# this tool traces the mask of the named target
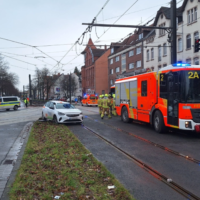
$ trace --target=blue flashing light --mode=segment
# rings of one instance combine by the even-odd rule
[[[185,67],[192,66],[190,64],[186,63],[177,63],[172,65],[175,67]]]

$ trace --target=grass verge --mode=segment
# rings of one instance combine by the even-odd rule
[[[17,174],[15,181],[11,187],[10,196],[10,200],[20,200],[29,199],[39,200],[43,199],[45,200],[54,199],[57,195],[59,199],[93,199],[100,200],[104,199],[123,200],[133,200],[133,198],[130,194],[114,177],[102,164],[95,159],[92,155],[69,130],[65,125],[57,125],[51,122],[36,122],[33,127],[27,144],[20,168]],[[113,189],[108,189],[108,186],[114,186],[116,187]]]

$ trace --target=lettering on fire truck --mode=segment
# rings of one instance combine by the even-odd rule
[[[124,122],[129,122],[133,120],[137,120],[149,123],[154,127],[157,132],[163,132],[167,126],[169,127],[186,130],[191,130],[200,132],[200,77],[200,65],[179,64],[179,63],[174,65],[170,65],[161,69],[157,72],[149,72],[119,79],[117,79],[115,83],[116,103],[116,109],[118,116],[119,114]]]

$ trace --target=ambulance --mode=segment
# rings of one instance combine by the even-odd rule
[[[16,111],[20,106],[20,98],[16,96],[3,96],[1,97],[0,98],[0,109],[3,109],[8,111],[8,110],[12,109]]]
[[[135,76],[126,77],[116,80],[115,84],[116,100],[116,111],[119,116],[121,116],[122,121],[126,123],[135,120],[150,123],[158,133],[161,133],[168,127],[184,130],[188,130],[200,132],[200,65],[194,65],[178,63],[160,69],[158,72],[149,72],[133,75]]]
[[[84,94],[82,101],[81,102],[82,106],[98,106],[98,96],[91,94],[92,95],[87,94],[85,96]]]

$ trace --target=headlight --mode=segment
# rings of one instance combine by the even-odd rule
[[[81,111],[80,115],[84,114],[82,113]]]
[[[66,115],[64,113],[58,112],[59,115]]]

